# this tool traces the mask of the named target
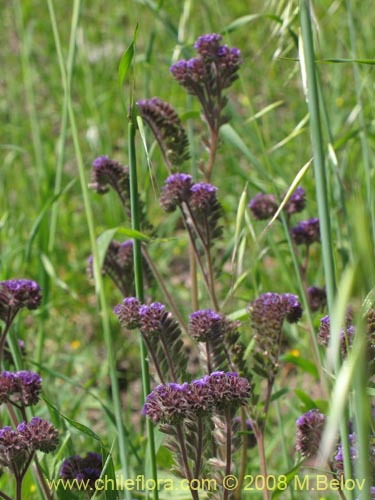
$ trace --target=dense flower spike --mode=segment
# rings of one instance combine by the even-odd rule
[[[193,229],[198,231],[203,244],[208,247],[214,238],[215,239],[220,237],[222,233],[222,228],[219,224],[219,220],[222,214],[222,208],[216,196],[217,188],[210,184],[202,182],[194,184],[191,188],[191,195],[188,203],[195,223]]]
[[[36,309],[40,306],[42,298],[40,286],[35,281],[24,279],[10,279],[12,280],[0,281],[0,319],[6,322],[14,317],[17,312],[22,308],[26,308],[30,310]]]
[[[95,491],[95,482],[100,476],[103,466],[102,456],[100,454],[93,452],[88,452],[83,458],[79,455],[72,456],[66,459],[63,463],[60,470],[60,477],[65,480],[72,480],[77,479],[77,481],[85,481],[93,492]]]
[[[136,103],[142,118],[150,127],[160,147],[166,161],[171,166],[179,166],[185,161],[189,159],[188,140],[187,135],[177,114],[170,104],[156,97],[149,99],[140,100]]]
[[[224,373],[226,372],[214,372],[209,376],[208,383],[209,389],[213,397],[216,408],[221,409],[236,409],[240,406],[245,405],[251,394],[250,382],[246,378],[238,376],[238,373],[232,372]]]
[[[226,45],[221,45],[222,35],[214,34],[203,35],[199,37],[194,46],[197,51],[197,56],[189,60],[182,59],[171,66],[170,70],[173,76],[179,84],[185,88],[190,94],[194,95],[200,100],[205,118],[212,130],[217,130],[224,121],[220,115],[227,102],[226,98],[222,95],[222,91],[230,86],[238,77],[238,71],[242,62],[239,49],[235,48],[230,48]]]
[[[8,426],[0,429],[0,465],[4,467],[8,467],[10,471],[19,477],[22,477],[29,464],[30,459],[34,452],[38,450],[47,453],[55,450],[58,444],[58,433],[51,423],[38,417],[33,417],[29,423],[23,422],[19,424],[15,430]]]
[[[147,397],[143,409],[143,414],[148,416],[154,424],[160,423],[176,424],[188,416],[191,409],[188,399],[188,384],[167,383],[169,384],[157,386]]]
[[[21,475],[24,470],[24,468],[27,463],[31,453],[29,446],[21,434],[10,427],[6,426],[0,430],[0,465],[3,467],[8,467],[11,472],[17,475]]]
[[[278,368],[278,360],[280,347],[282,327],[284,320],[293,323],[299,320],[302,314],[302,307],[298,300],[297,296],[290,294],[280,294],[268,292],[259,296],[257,299],[249,304],[250,318],[256,344],[256,348],[254,352],[255,370],[262,376],[272,379]]]
[[[288,215],[293,215],[291,214],[302,212],[304,209],[306,205],[305,190],[301,187],[297,187],[290,197],[287,203],[286,204],[285,209]]]
[[[38,374],[30,371],[21,371],[13,373],[3,371],[0,375],[0,403],[4,402],[8,402],[23,406],[25,407],[34,405],[39,401],[39,397],[41,390],[41,379]]]
[[[251,389],[249,381],[245,377],[240,377],[237,373],[229,372],[214,372],[208,375],[189,383],[178,384],[172,383],[157,386],[147,397],[143,410],[143,414],[148,416],[154,424],[161,423],[173,425],[180,422],[185,419],[190,419],[194,420],[197,416],[202,416],[216,410],[220,411],[227,410],[235,410],[240,406],[245,404],[251,393]]]
[[[258,193],[255,197],[251,199],[249,204],[249,208],[253,216],[257,220],[266,220],[271,219],[276,212],[278,207],[278,204],[275,196],[271,194],[266,194]]]
[[[161,333],[162,321],[165,315],[165,305],[158,302],[156,302],[149,305],[145,305],[141,306],[139,310],[140,320],[140,328],[142,333],[152,334]]]
[[[140,324],[140,311],[141,303],[137,298],[133,297],[128,297],[124,299],[122,304],[117,305],[114,309],[114,313],[118,316],[121,326],[130,330],[134,329],[139,328]]]
[[[299,417],[296,422],[297,426],[296,449],[302,456],[307,458],[315,456],[318,451],[320,443],[325,422],[325,415],[316,409],[313,409]]]
[[[311,219],[304,221],[299,222],[298,224],[291,229],[291,235],[293,240],[298,246],[303,244],[308,246],[315,242],[320,242],[320,227],[318,218],[311,218]]]
[[[28,444],[31,450],[35,451],[38,450],[47,453],[54,451],[58,445],[59,439],[58,431],[55,428],[50,422],[38,417],[33,417],[29,423],[22,422],[22,423],[18,425],[17,430]]]
[[[209,340],[212,340],[222,335],[222,316],[218,313],[215,312],[210,309],[205,310],[200,310],[195,312],[190,315],[189,320],[188,330],[190,335],[196,340],[201,342],[205,342]]]
[[[327,301],[326,292],[325,288],[321,288],[314,286],[307,288],[307,297],[310,308],[312,312],[315,312],[319,310],[323,310],[325,308]]]
[[[184,202],[188,201],[191,194],[190,190],[193,184],[191,175],[186,174],[182,173],[177,173],[179,174],[174,174],[168,177],[165,184],[162,189],[162,193],[160,199],[160,204],[163,209],[167,212],[173,212],[179,206]]]

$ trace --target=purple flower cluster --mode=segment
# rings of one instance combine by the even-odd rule
[[[315,242],[320,242],[320,226],[318,218],[311,218],[311,219],[299,222],[298,224],[291,229],[291,235],[294,242],[298,245],[304,245],[308,246]]]
[[[162,193],[160,199],[160,204],[163,209],[167,212],[172,212],[176,210],[177,206],[180,206],[183,202],[187,202],[191,195],[191,188],[193,184],[191,175],[181,173],[177,174],[174,174],[168,177],[165,184],[162,189]]]
[[[275,195],[258,193],[255,197],[250,200],[249,208],[253,216],[257,220],[270,220],[275,214],[279,205]],[[304,209],[306,204],[305,191],[302,187],[297,187],[291,195],[284,208],[284,210],[289,216],[296,213],[302,212]]]
[[[38,374],[31,371],[21,371],[13,373],[11,372],[3,371],[0,375],[0,403],[8,402],[25,407],[35,405],[39,400],[41,389],[41,383],[42,381]]]
[[[128,297],[123,300],[123,303],[118,305],[114,308],[114,312],[117,316],[122,327],[126,328],[130,330],[134,329],[139,328],[140,324],[140,311],[141,303],[137,298],[133,297]]]
[[[273,194],[266,194],[258,193],[255,197],[251,199],[249,204],[249,208],[253,216],[257,220],[267,220],[272,218],[277,211],[278,205],[276,198]]]
[[[222,335],[223,323],[223,318],[221,314],[215,312],[210,309],[205,310],[199,310],[191,314],[189,318],[188,330],[190,335],[197,341],[204,342],[218,338]]]
[[[89,488],[95,489],[95,482],[100,476],[103,466],[102,456],[100,454],[93,452],[89,452],[83,457],[77,455],[67,458],[63,463],[60,470],[60,477],[65,480],[87,481]]]
[[[190,93],[197,96],[201,101],[203,98],[206,102],[208,96],[215,96],[215,93],[230,86],[238,77],[237,73],[242,63],[240,52],[238,48],[230,48],[226,45],[221,45],[222,36],[214,33],[200,36],[197,40],[194,46],[197,51],[197,57],[187,60],[181,60],[171,66],[170,70],[176,81]]]
[[[17,312],[22,308],[26,308],[32,310],[39,307],[42,299],[40,286],[35,281],[24,279],[10,279],[12,280],[0,281],[0,319],[6,322],[14,317]]]
[[[22,477],[27,467],[34,452],[38,450],[47,453],[55,450],[59,441],[58,432],[51,423],[38,417],[33,417],[29,423],[23,422],[19,424],[15,430],[8,426],[0,429],[0,466],[8,467],[10,471],[17,475]]]
[[[240,406],[246,404],[247,399],[250,397],[251,389],[249,381],[245,377],[240,377],[237,373],[227,372],[214,372],[190,383],[176,384],[178,383],[171,383],[157,386],[147,397],[143,410],[143,414],[148,416],[154,424],[161,423],[174,425],[186,419],[193,419],[199,416],[211,414],[213,411],[234,410]]]
[[[165,184],[162,189],[162,194],[160,199],[160,203],[163,209],[168,212],[172,212],[184,202],[189,204],[190,207],[197,212],[208,211],[216,201],[216,194],[217,188],[210,184],[201,182],[193,184],[191,175],[182,173],[177,173],[168,177]]]
[[[318,451],[326,418],[318,409],[312,409],[298,418],[296,422],[297,426],[296,449],[302,456],[307,458],[315,456]]]
[[[297,296],[288,293],[282,294],[268,292],[260,295],[257,299],[249,304],[250,319],[256,343],[256,348],[254,352],[255,368],[261,376],[270,377],[272,378],[278,369],[278,362],[283,322],[286,320],[290,323],[295,323],[302,317],[302,307]]]

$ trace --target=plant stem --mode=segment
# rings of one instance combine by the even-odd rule
[[[0,491],[0,497],[4,499],[5,500],[14,500],[3,492],[1,491]]]
[[[129,170],[130,178],[130,192],[132,229],[140,231],[140,216],[136,158],[135,137],[135,125],[133,122],[133,117],[129,118],[128,131]],[[143,278],[142,255],[141,242],[135,239],[133,243],[134,269],[136,296],[142,302],[144,301]],[[140,352],[142,377],[143,399],[150,393],[150,379],[146,347],[141,336],[140,338]],[[156,453],[153,425],[150,419],[146,419],[147,432],[151,466],[151,476],[157,485],[157,474]],[[154,487],[153,494],[154,500],[158,500],[158,490]]]
[[[234,493],[235,500],[240,500],[241,496],[242,488],[246,472],[247,452],[247,437],[246,430],[247,432],[246,421],[246,415],[245,408],[241,407],[240,411],[242,438],[241,447],[240,470],[238,478],[238,485]]]
[[[188,461],[187,453],[186,449],[185,440],[183,429],[181,423],[177,423],[176,426],[177,436],[179,441],[181,454],[182,459],[185,471],[186,478],[190,484],[192,480],[192,477]],[[198,491],[192,490],[190,487],[191,494],[194,500],[199,500],[199,496],[197,492]]]
[[[226,408],[225,412],[226,430],[226,463],[225,474],[226,476],[230,475],[231,471],[232,455],[232,450],[231,427],[231,419],[230,410]],[[228,499],[229,491],[226,487],[224,490],[223,500],[227,500]]]
[[[267,469],[265,453],[264,442],[264,435],[263,430],[261,430],[256,426],[255,425],[254,431],[257,441],[258,450],[260,465],[261,474],[263,477],[266,484],[267,474]],[[263,496],[264,500],[270,500],[269,492],[266,486],[263,492]]]
[[[203,438],[203,421],[202,417],[198,417],[198,423],[197,421],[198,428],[197,432],[198,436],[197,453],[194,475],[195,478],[199,478],[199,474],[201,467],[202,452]]]
[[[191,289],[192,305],[193,311],[197,311],[199,308],[198,290],[197,281],[197,274],[196,261],[194,253],[194,249],[191,241],[189,241],[189,255],[190,269],[191,285]]]

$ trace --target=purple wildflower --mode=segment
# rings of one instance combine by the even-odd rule
[[[284,300],[285,307],[286,317],[285,315],[286,320],[290,323],[297,323],[302,316],[303,310],[297,296],[289,293],[285,293],[281,295],[283,302]]]
[[[147,397],[142,412],[143,414],[148,416],[154,424],[160,423],[175,424],[187,417],[191,411],[191,406],[188,399],[188,393],[189,387],[187,383],[180,384],[174,383],[167,383],[169,384],[157,386]]]
[[[205,310],[200,310],[195,312],[190,315],[189,320],[188,330],[190,335],[197,341],[204,342],[215,339],[222,336],[223,317],[220,314],[215,312],[210,309]]]
[[[165,305],[158,302],[156,302],[149,305],[142,305],[139,310],[140,320],[140,328],[141,332],[145,334],[149,334],[160,333],[161,329],[162,322],[166,314]]]
[[[245,378],[238,375],[238,373],[232,372],[222,372],[214,372],[210,374],[207,382],[215,404],[216,408],[220,410],[227,409],[236,409],[240,406],[245,405],[251,394],[251,389],[249,381]]]
[[[197,49],[198,54],[202,56],[205,59],[213,59],[217,57],[220,47],[220,43],[223,37],[219,34],[213,33],[211,34],[206,34],[199,37],[194,44],[194,48]]]
[[[60,478],[67,480],[72,480],[77,479],[77,481],[83,481],[88,482],[89,489],[95,490],[95,481],[100,478],[100,476],[103,466],[102,456],[100,454],[93,452],[88,452],[83,458],[80,455],[72,456],[64,460],[60,470]]]
[[[189,174],[179,173],[178,174],[174,174],[168,177],[165,184],[162,189],[162,193],[160,199],[160,204],[163,209],[167,212],[172,212],[179,206],[184,202],[188,201],[191,194],[190,190],[192,185],[192,178]]]
[[[8,402],[24,406],[31,406],[35,404],[39,401],[39,397],[41,390],[41,379],[38,374],[31,371],[21,371],[13,373],[3,371],[0,376],[0,402]]]
[[[303,244],[308,246],[315,242],[320,242],[320,227],[318,218],[311,218],[311,219],[304,221],[299,222],[298,224],[291,229],[291,235],[293,240],[298,246]]]
[[[33,417],[29,423],[22,422],[22,423],[18,425],[17,430],[33,451],[39,450],[45,453],[48,453],[55,450],[58,444],[59,440],[58,430],[48,421],[38,417]]]
[[[338,446],[336,453],[333,460],[333,466],[336,471],[339,475],[344,475],[344,468],[343,451],[341,442]],[[349,434],[350,451],[350,455],[351,461],[357,460],[358,451],[357,453],[356,445],[355,441],[356,441],[355,433]]]
[[[8,467],[11,472],[17,475],[21,475],[24,471],[25,466],[28,462],[31,452],[27,442],[26,442],[21,434],[10,427],[6,426],[0,430],[0,465],[3,467]]]
[[[194,184],[191,188],[191,196],[189,202],[191,206],[194,210],[200,210],[200,211],[209,209],[213,202],[216,198],[216,194],[217,188],[211,184],[201,182]]]
[[[26,308],[30,310],[36,309],[40,306],[42,298],[40,286],[35,281],[24,279],[10,279],[12,280],[0,281],[0,319],[6,322],[14,317],[17,312],[22,308]]]
[[[141,303],[137,298],[133,297],[128,297],[124,299],[122,304],[117,305],[114,309],[114,313],[118,316],[121,326],[130,330],[134,329],[139,328],[140,324],[140,311]]]
[[[249,204],[249,208],[253,216],[257,220],[266,220],[271,219],[276,212],[278,207],[277,201],[275,196],[271,194],[265,194],[259,193],[253,198],[252,198]]]
[[[306,205],[305,190],[301,187],[297,187],[290,197],[285,207],[286,212],[290,215],[301,212],[303,211]]]
[[[297,426],[296,449],[304,457],[311,457],[315,456],[319,448],[325,421],[325,415],[316,409],[312,409],[298,418],[296,422]]]

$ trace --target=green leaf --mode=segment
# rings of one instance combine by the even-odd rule
[[[303,369],[305,372],[311,374],[317,381],[319,378],[319,374],[315,364],[311,361],[305,358],[298,356],[300,355],[297,356],[292,353],[288,353],[280,357],[280,361],[287,362],[299,367]]]
[[[93,431],[88,427],[85,425],[70,418],[63,414],[44,396],[43,395],[43,399],[45,402],[50,411],[56,414],[57,414],[72,426],[78,430],[82,433],[92,438],[101,443],[101,438]]]
[[[135,45],[137,37],[138,31],[138,22],[134,32],[133,40],[127,48],[121,58],[118,69],[118,81],[120,86],[122,86],[129,71],[132,61],[134,57],[135,49]]]

